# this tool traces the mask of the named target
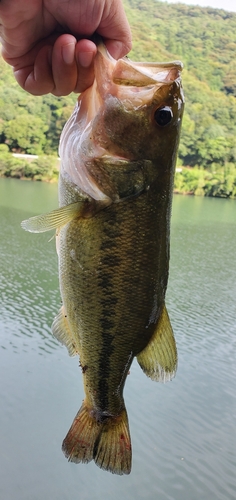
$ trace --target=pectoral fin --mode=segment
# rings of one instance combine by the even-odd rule
[[[50,230],[59,228],[82,214],[84,207],[84,200],[56,209],[49,213],[36,216],[26,220],[22,221],[21,226],[25,230],[30,232],[37,233],[45,232]]]
[[[137,355],[137,359],[139,364],[148,377],[156,381],[166,382],[172,379],[175,375],[177,367],[177,349],[172,329],[165,305],[158,322],[154,333],[146,348]]]

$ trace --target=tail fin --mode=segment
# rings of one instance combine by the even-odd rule
[[[84,402],[83,403],[73,422],[71,427],[64,440],[62,444],[62,449],[64,453],[68,460],[77,463],[81,462],[86,463],[90,462],[93,458],[93,452],[95,443],[100,433],[101,429],[99,424],[90,414]]]
[[[127,413],[125,408],[118,417],[106,417],[99,421],[93,416],[86,406],[84,401],[81,407],[73,422],[69,431],[62,444],[62,449],[68,460],[77,463],[81,462],[86,463],[94,459],[95,463],[101,468],[110,472],[121,475],[130,473],[131,469],[131,461],[132,455]]]

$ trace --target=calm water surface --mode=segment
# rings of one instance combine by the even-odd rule
[[[67,351],[51,336],[50,325],[60,305],[57,272],[57,262],[54,239],[49,242],[49,233],[34,236],[20,229],[20,220],[57,207],[57,186],[45,184],[0,179],[0,381],[0,498],[6,500],[99,500],[103,498],[115,500],[236,500],[236,256],[236,202],[228,200],[181,197],[174,197],[171,240],[171,261],[167,303],[178,346],[179,366],[176,378],[171,383],[164,385],[153,382],[146,377],[135,362],[126,383],[125,396],[129,417],[133,449],[133,466],[131,475],[119,477],[100,470],[94,463],[76,465],[67,462],[61,451],[61,442],[81,404],[83,389],[78,359],[68,357]]]

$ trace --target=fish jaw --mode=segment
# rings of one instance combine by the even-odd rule
[[[61,138],[59,151],[61,158],[60,176],[67,178],[83,192],[93,199],[108,205],[120,199],[119,193],[114,192],[114,187],[107,174],[103,179],[103,173],[98,172],[97,164],[110,157],[110,170],[112,170],[112,159],[126,161],[127,165],[133,162],[150,160],[158,165],[158,175],[170,168],[176,155],[184,101],[180,75],[182,68],[182,64],[178,60],[171,63],[136,63],[126,59],[121,59],[117,61],[111,57],[104,46],[100,44],[95,60],[95,79],[93,85],[82,93],[71,117],[65,126]],[[170,109],[173,115],[171,123],[165,127],[160,127],[155,121],[156,111],[166,106]]]

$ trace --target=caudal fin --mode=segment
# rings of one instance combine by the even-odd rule
[[[62,444],[62,449],[68,460],[77,463],[81,462],[86,463],[94,459],[95,463],[101,468],[110,472],[121,475],[130,473],[131,469],[131,461],[132,455],[127,413],[125,408],[120,415],[116,417],[106,417],[98,421],[91,413],[84,402],[75,418],[69,431]]]

